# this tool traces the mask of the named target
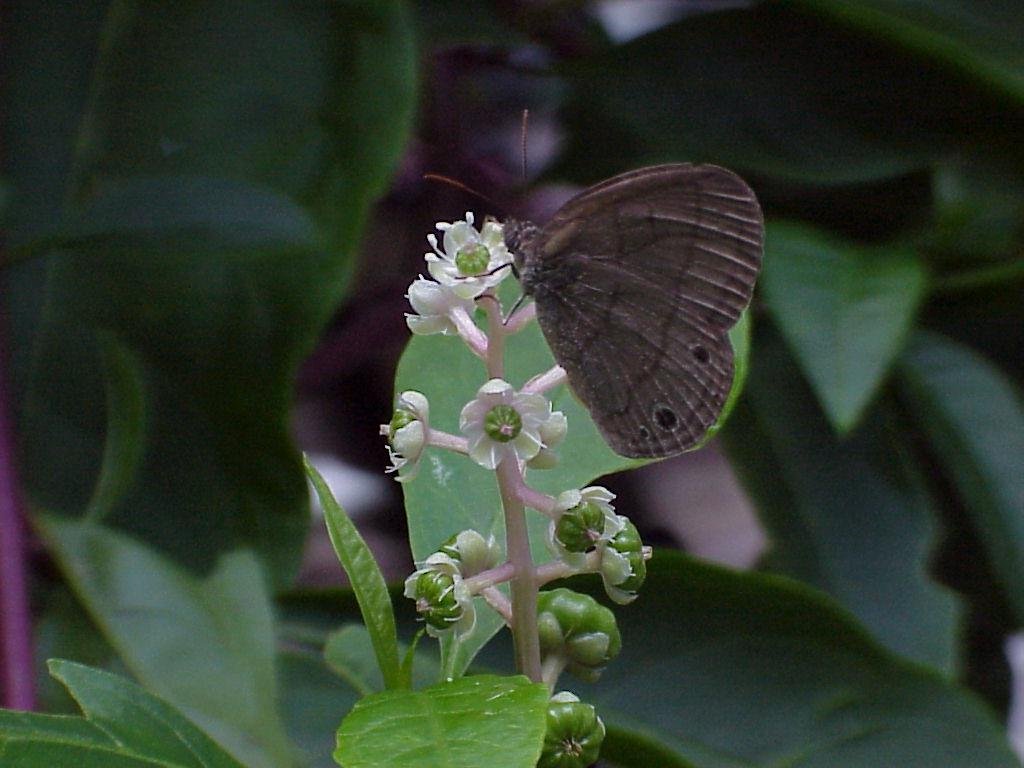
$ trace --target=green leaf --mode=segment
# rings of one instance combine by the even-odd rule
[[[960,268],[970,274],[969,270],[1000,267],[1008,268],[1018,254],[1017,249],[1019,233],[1024,226],[1024,178],[1005,167],[996,168],[958,163],[944,163],[933,170],[933,225],[921,233],[923,248],[933,262]],[[945,278],[954,284],[959,275],[955,272]]]
[[[287,585],[296,572],[307,530],[306,488],[286,424],[295,370],[344,294],[367,212],[389,178],[409,132],[415,95],[415,58],[409,13],[399,0],[295,3],[284,0],[227,0],[209,5],[157,4],[117,0],[110,7],[98,61],[88,63],[93,76],[70,179],[46,187],[61,199],[21,228],[21,244],[46,247],[57,239],[67,250],[47,256],[44,322],[20,323],[34,366],[20,416],[26,484],[37,507],[73,515],[91,514],[149,543],[197,572],[211,569],[225,550],[253,547],[266,562],[274,589]],[[32,188],[42,162],[31,157],[20,161],[13,180],[17,195]],[[51,150],[26,141],[35,126],[25,108],[9,128],[28,153]],[[41,290],[34,274],[17,284],[20,298]]]
[[[125,676],[130,674],[119,661],[116,653],[67,585],[60,583],[51,586],[35,615],[34,630],[36,669],[35,678],[40,711],[52,714],[77,714],[79,710],[63,686],[50,675],[46,660],[54,658],[63,658]]]
[[[284,649],[278,655],[279,682],[281,693],[281,711],[291,740],[298,752],[298,763],[306,768],[328,768],[335,765],[331,756],[335,746],[335,733],[341,719],[353,706],[359,697],[353,688],[328,669],[321,655]],[[357,612],[353,604],[353,618]],[[372,652],[368,652],[372,662]]]
[[[786,765],[814,768],[898,766],[909,768],[1020,768],[1009,749],[1001,723],[972,693],[917,665],[900,660],[873,643],[847,613],[819,593],[784,578],[762,574],[733,572],[666,551],[657,553],[649,565],[648,580],[637,602],[618,610],[624,650],[587,697],[611,727],[636,728],[649,740],[701,768],[771,768]]]
[[[238,763],[176,709],[123,678],[68,661],[50,660],[51,675],[65,685],[81,709],[85,718],[0,711],[0,761],[6,768],[49,768],[53,766],[73,765],[88,768],[108,766],[134,768],[162,766],[169,768],[242,768]]]
[[[384,690],[384,681],[377,664],[371,637],[363,624],[348,624],[329,634],[324,644],[323,655],[327,666],[362,695],[366,695]],[[415,645],[410,645],[405,654],[402,673],[403,679],[409,681],[415,689],[439,681],[439,671],[436,659],[422,653],[416,653]]]
[[[909,49],[932,58],[978,80],[994,91],[1024,103],[1024,58],[1019,41],[1024,37],[1024,22],[1016,0],[927,0],[908,4],[899,0],[797,0],[803,4],[883,38],[887,38]]]
[[[529,682],[526,678],[483,675],[463,678],[419,691],[390,691],[372,695],[358,702],[339,728],[335,759],[342,768],[420,768],[434,765],[449,768],[532,768],[539,757],[545,728],[548,690],[543,684]]]
[[[140,543],[100,525],[40,515],[36,521],[41,534],[64,568],[66,578],[131,672],[149,689],[184,711],[248,767],[280,768],[292,764],[290,748],[276,709],[272,613],[260,562],[249,552],[240,551],[224,555],[217,569],[201,580]]]
[[[714,13],[692,14],[674,24],[612,48],[594,47],[593,54],[562,67],[569,89],[566,167],[590,182],[632,167],[683,160],[710,161],[772,177],[826,184],[861,182],[905,174],[968,146],[1016,159],[1015,138],[1023,128],[1016,99],[1007,104],[991,99],[987,86],[949,75],[939,67],[923,65],[918,54],[899,49],[872,29],[869,34],[788,3],[772,2]]]
[[[988,552],[1006,598],[1020,621],[1024,621],[1024,515],[1020,514],[1024,500],[1024,473],[1020,464],[1024,453],[1024,409],[1020,393],[1000,370],[968,348],[934,333],[920,332],[915,335],[898,365],[899,381],[905,396],[902,403],[910,410],[971,515],[978,534]]]
[[[7,118],[0,129],[5,150],[4,173],[12,192],[10,207],[4,214],[10,225],[8,243],[14,247],[35,232],[55,226],[62,214],[75,147],[78,128],[87,105],[89,82],[94,69],[100,34],[111,0],[87,0],[66,4],[42,3],[31,0],[17,0],[6,5],[4,56],[7,64],[20,75],[10,80],[3,94],[3,106]]]
[[[625,728],[612,725],[607,727],[606,737],[601,747],[601,763],[616,768],[647,768],[652,765],[661,768],[698,768],[695,764],[681,757],[649,734],[637,728]]]
[[[486,537],[493,534],[499,542],[504,542],[504,519],[494,473],[480,467],[467,457],[429,447],[421,460],[424,464],[415,480],[403,484],[410,542],[414,559],[423,560],[453,534],[472,528]],[[431,427],[458,434],[459,415],[463,406],[475,397],[477,390],[487,379],[483,366],[458,339],[444,336],[413,336],[401,357],[396,376],[396,393],[411,389],[423,392],[430,402]],[[552,494],[584,485],[596,477],[643,463],[616,456],[606,445],[584,407],[562,386],[549,393],[555,409],[566,413],[569,433],[557,451],[561,462],[554,470],[528,471],[528,483],[540,490]],[[506,379],[517,387],[555,364],[538,326],[534,323],[507,341]],[[476,599],[477,626],[461,643],[445,641],[443,666],[453,676],[461,675],[478,650],[505,624],[480,597]],[[541,563],[551,558],[544,543],[548,520],[531,509],[527,511],[534,560]]]
[[[323,656],[328,667],[362,696],[381,691],[386,688],[376,657],[372,639],[364,624],[350,624],[330,633],[324,645]]]
[[[414,559],[424,559],[451,535],[472,528],[486,536],[494,533],[500,542],[504,537],[504,523],[494,473],[482,468],[466,457],[431,448],[422,459],[423,466],[415,481],[403,484],[410,527],[409,535]],[[475,397],[477,389],[488,379],[482,364],[457,338],[436,335],[412,337],[400,360],[396,376],[396,393],[411,389],[423,392],[429,399],[431,427],[459,434],[459,415],[464,405]],[[584,407],[562,386],[548,393],[556,410],[565,411],[569,425],[566,440],[557,452],[560,460],[555,470],[529,471],[528,481],[540,490],[554,493],[584,484],[595,477],[641,464],[618,456],[607,447]],[[522,332],[508,339],[505,379],[519,388],[531,377],[552,367],[555,363],[536,323],[532,323]],[[550,559],[542,545],[547,523],[535,513],[531,532],[536,538],[535,556]]]
[[[910,328],[926,288],[926,273],[912,250],[893,246],[871,249],[841,243],[814,230],[797,225],[773,224],[767,229],[765,265],[761,283],[766,303],[837,432],[846,433],[856,424],[887,373]]]
[[[361,611],[385,685],[389,688],[409,687],[409,681],[404,679],[400,669],[395,619],[386,583],[372,553],[354,525],[337,502],[323,479],[306,458],[305,463],[307,475],[312,483],[322,506],[329,536],[335,551],[349,578],[359,603]]]
[[[937,528],[926,487],[884,412],[879,411],[853,435],[841,441],[834,435],[778,336],[765,326],[755,341],[751,372],[746,394],[722,434],[726,449],[743,484],[752,497],[773,541],[768,561],[772,567],[826,591],[854,614],[888,649],[945,670],[951,669],[957,638],[957,602],[950,593],[932,581],[928,568]]]
[[[233,249],[312,248],[317,245],[318,234],[315,223],[304,209],[289,198],[265,186],[235,180],[187,174],[132,177],[112,188],[80,209],[71,211],[56,231],[41,233],[37,241],[30,244],[33,249],[53,247],[73,248],[96,240],[130,244],[165,253],[200,248],[212,255]]]

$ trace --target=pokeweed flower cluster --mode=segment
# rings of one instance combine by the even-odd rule
[[[622,645],[614,614],[589,596],[564,589],[538,591],[543,584],[575,574],[598,573],[611,600],[622,605],[634,600],[644,581],[650,549],[643,546],[635,526],[614,508],[614,494],[600,486],[567,489],[553,498],[527,485],[526,472],[554,468],[568,427],[566,416],[553,408],[545,393],[565,382],[565,371],[557,366],[517,386],[504,378],[504,340],[535,318],[532,303],[504,318],[496,289],[515,269],[514,259],[506,247],[501,224],[489,220],[478,230],[471,212],[464,220],[436,225],[443,238],[430,234],[425,258],[431,279],[419,277],[410,285],[407,296],[414,311],[405,316],[412,333],[459,336],[486,367],[486,379],[460,413],[458,434],[441,431],[431,424],[428,398],[418,390],[399,393],[391,422],[381,426],[391,461],[389,469],[400,483],[413,481],[428,450],[448,450],[463,454],[479,466],[496,473],[505,516],[506,541],[503,548],[494,538],[469,529],[457,533],[421,562],[406,581],[404,594],[413,601],[429,636],[463,638],[477,627],[477,601],[497,612],[513,631],[519,672],[550,687],[547,733],[539,766],[573,768],[591,765],[597,758],[605,729],[593,706],[567,691],[555,692],[563,671],[585,681],[595,681]],[[549,518],[547,544],[553,560],[539,565],[532,561],[526,523],[527,508]]]

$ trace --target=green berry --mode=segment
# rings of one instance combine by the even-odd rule
[[[561,588],[554,590],[541,592],[538,599],[538,629],[542,656],[557,655],[565,658],[567,671],[585,681],[592,682],[598,679],[605,666],[617,655],[621,648],[621,638],[613,613],[589,596]]]
[[[548,706],[546,731],[542,753],[536,768],[585,768],[597,761],[605,733],[605,729],[593,706],[582,702],[570,694],[560,693],[551,699]]]

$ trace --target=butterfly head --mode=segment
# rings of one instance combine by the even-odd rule
[[[526,294],[531,294],[534,283],[533,271],[534,273],[533,257],[536,242],[540,232],[540,228],[531,222],[508,219],[503,222],[503,230],[505,245],[513,256],[515,271],[520,280],[523,289]]]

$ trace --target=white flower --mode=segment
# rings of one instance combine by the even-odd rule
[[[409,390],[399,395],[392,420],[389,424],[380,425],[380,433],[388,438],[387,448],[392,465],[387,468],[387,472],[397,472],[396,479],[400,482],[406,482],[416,477],[429,429],[429,404],[426,397],[421,393]]]
[[[434,552],[405,581],[404,595],[416,601],[417,610],[425,619],[427,633],[435,638],[453,629],[459,637],[474,630],[476,617],[473,598],[463,580],[458,562],[443,552]]]
[[[475,530],[468,529],[460,532],[452,537],[440,547],[439,552],[447,555],[457,562],[462,577],[467,578],[494,567],[501,560],[502,552],[493,534],[486,539]]]
[[[618,551],[613,547],[605,547],[602,551],[600,571],[605,590],[613,602],[624,605],[634,600],[637,596],[636,592],[621,589],[617,586],[633,576],[633,571],[627,555]]]
[[[540,427],[552,417],[551,405],[542,395],[519,393],[508,383],[500,379],[492,379],[478,389],[477,397],[463,408],[460,417],[460,429],[467,438],[470,457],[484,468],[495,469],[508,455],[526,462],[537,455],[544,445]]]
[[[604,487],[590,486],[579,490],[568,490],[557,496],[554,512],[556,516],[549,525],[547,541],[549,549],[553,554],[574,567],[582,567],[587,552],[596,547],[601,550],[607,549],[607,544],[623,529],[626,519],[616,513],[611,502],[616,496]],[[620,582],[630,575],[628,569]]]
[[[551,413],[547,421],[540,426],[540,435],[544,445],[540,452],[534,457],[528,461],[528,467],[535,469],[550,469],[557,465],[558,458],[553,449],[559,446],[564,440],[567,433],[567,420],[563,412],[558,411]]]
[[[620,529],[613,539],[601,548],[601,560],[599,570],[603,580],[606,593],[614,602],[625,605],[637,598],[638,591],[646,579],[646,559],[650,557],[650,549],[644,546],[635,525],[626,517],[620,516]]]
[[[409,328],[414,334],[424,335],[437,334],[455,334],[457,330],[451,318],[453,311],[462,310],[471,316],[475,306],[472,298],[467,298],[458,294],[449,287],[419,276],[410,286],[407,295],[415,314],[406,313],[406,321]]]
[[[480,232],[474,226],[474,215],[468,211],[464,220],[449,223],[440,222],[435,226],[443,233],[443,249],[438,247],[438,238],[433,234],[428,235],[427,239],[434,252],[425,254],[429,272],[441,284],[448,287],[461,297],[471,299],[501,282],[512,270],[499,268],[512,263],[512,258],[505,245],[502,225],[494,221],[487,221]]]

